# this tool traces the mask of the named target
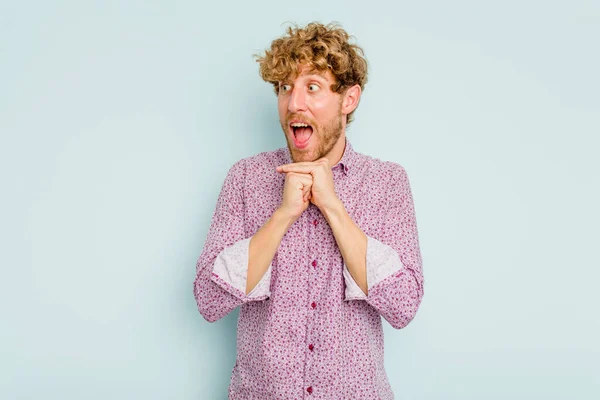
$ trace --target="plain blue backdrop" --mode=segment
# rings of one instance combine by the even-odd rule
[[[598,270],[600,108],[599,3],[594,1],[401,2],[359,1],[252,2],[132,1],[0,1],[1,264],[0,399],[225,399],[235,356],[237,310],[212,325],[197,312],[192,290],[196,261],[201,251],[221,185],[229,167],[238,159],[286,145],[277,120],[276,99],[271,86],[261,81],[253,56],[285,32],[285,22],[337,21],[355,37],[370,63],[370,78],[348,135],[357,151],[401,164],[407,170],[413,191],[424,266],[425,296],[417,316],[405,329],[395,330],[385,322],[386,368],[397,399],[600,399],[599,363]]]

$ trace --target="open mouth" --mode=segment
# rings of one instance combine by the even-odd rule
[[[302,148],[306,146],[312,135],[313,131],[313,127],[309,124],[303,122],[297,121],[291,121],[290,126],[294,135],[294,140],[296,147]]]

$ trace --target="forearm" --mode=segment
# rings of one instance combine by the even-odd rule
[[[249,248],[248,269],[246,287],[246,294],[250,293],[266,272],[273,259],[283,237],[294,221],[285,215],[278,209],[273,213],[271,217],[255,234],[250,241]]]
[[[366,295],[368,294],[366,267],[367,236],[352,219],[347,212],[342,202],[338,201],[332,205],[323,209],[323,213],[331,228],[345,263],[350,273],[357,284]]]

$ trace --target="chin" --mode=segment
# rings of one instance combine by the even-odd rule
[[[319,158],[314,156],[314,152],[311,150],[300,151],[296,149],[291,146],[290,147],[290,151],[291,157],[293,162],[310,162],[314,161]]]

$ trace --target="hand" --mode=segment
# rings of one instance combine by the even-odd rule
[[[335,191],[333,175],[328,158],[322,158],[313,162],[300,162],[278,166],[276,169],[279,172],[303,174],[308,175],[312,177],[312,182],[310,202],[314,204],[323,212],[326,207],[333,207],[339,200]]]
[[[294,221],[298,219],[301,214],[307,209],[310,203],[311,195],[311,189],[313,182],[313,177],[309,174],[290,172],[285,175],[285,178],[282,203],[279,208],[286,215]]]

